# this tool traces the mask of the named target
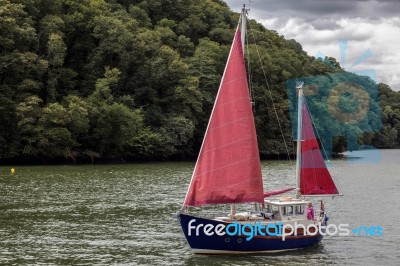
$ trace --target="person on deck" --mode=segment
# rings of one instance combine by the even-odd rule
[[[307,219],[310,220],[314,220],[314,210],[311,202],[310,201],[307,205]]]
[[[320,216],[323,217],[324,217],[324,210],[325,210],[323,201],[321,199],[320,201]]]

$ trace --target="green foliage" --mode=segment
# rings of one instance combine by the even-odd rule
[[[163,153],[162,153],[164,157],[169,157],[173,155],[180,155],[182,156],[186,155],[190,155],[191,149],[190,143],[193,138],[195,127],[192,121],[180,116],[172,117],[167,120],[164,125],[160,130],[162,138],[163,146]]]
[[[391,90],[389,86],[381,83],[378,87],[380,98],[380,107],[382,119],[383,129],[382,131],[372,136],[371,140],[373,147],[384,148],[388,148],[399,147],[400,139],[400,93]]]
[[[112,91],[111,89],[118,83],[121,72],[116,68],[111,69],[108,67],[105,68],[104,78],[101,78],[97,80],[95,87],[95,91],[90,95],[89,100],[93,105],[101,105],[103,102],[108,103],[112,103],[113,99]]]
[[[9,159],[26,158],[48,160],[96,161],[100,159],[153,160],[176,158],[193,158],[199,149],[218,88],[238,18],[238,14],[231,12],[225,3],[219,0],[82,0],[0,0],[0,158]],[[307,55],[296,40],[288,40],[251,19],[248,38],[259,46],[249,45],[247,55],[251,64],[255,117],[261,154],[266,155],[287,153],[280,135],[282,130],[290,149],[292,149],[290,120],[285,85],[286,79],[308,76],[319,76],[329,83],[329,73],[339,74],[343,71],[335,58],[316,59]],[[388,148],[400,144],[400,94],[379,83],[380,107],[384,127],[381,132],[364,134],[359,138],[359,143]],[[268,75],[268,80],[280,123],[276,119],[269,93],[265,90],[265,79],[258,55]],[[335,152],[343,151],[346,146],[345,139],[338,137],[333,143]],[[341,99],[342,108],[353,108],[351,99]],[[316,105],[317,111],[326,112],[323,106]],[[339,136],[343,129],[338,126],[334,128]],[[324,130],[323,120],[318,130]],[[375,126],[364,124],[366,128]]]
[[[42,101],[39,97],[35,96],[28,96],[23,102],[19,103],[16,109],[16,114],[19,120],[18,124],[18,128],[20,133],[20,139],[22,146],[22,155],[35,156],[39,155],[38,144],[39,141],[38,122],[42,112],[41,107]]]
[[[37,147],[39,151],[42,156],[49,157],[66,156],[66,151],[74,145],[71,133],[67,126],[70,122],[72,118],[68,116],[67,108],[58,103],[51,103],[42,109],[42,113],[37,123],[36,131],[38,140]]]

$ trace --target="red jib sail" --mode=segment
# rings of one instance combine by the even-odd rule
[[[210,204],[220,204],[254,202],[263,203],[263,186],[255,126],[250,99],[239,27],[237,28],[223,77],[220,86],[209,123],[198,158],[184,204],[186,206],[198,206]]]
[[[308,109],[306,104],[304,101],[302,108],[302,130],[301,153],[301,161],[300,184],[300,193],[303,195],[315,195],[338,194],[338,191],[327,168],[322,156],[313,128]]]

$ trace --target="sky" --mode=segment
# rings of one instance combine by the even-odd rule
[[[249,17],[263,24],[266,28],[274,30],[287,39],[294,39],[299,42],[310,56],[334,56],[346,70],[352,72],[362,72],[369,69],[369,73],[376,73],[376,81],[388,84],[393,90],[400,91],[400,0],[251,0]],[[244,3],[248,6],[250,0],[224,0],[234,12],[239,12]]]

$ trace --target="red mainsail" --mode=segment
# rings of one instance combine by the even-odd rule
[[[303,101],[302,112],[302,129],[301,152],[301,161],[300,184],[300,193],[303,195],[315,195],[338,194],[338,191],[327,168],[321,153],[318,142],[316,138],[306,103]]]
[[[263,203],[263,185],[254,119],[250,99],[239,26],[236,31],[233,43],[211,116],[190,184],[184,203],[185,206],[199,206],[211,204],[220,204],[254,202]]]

